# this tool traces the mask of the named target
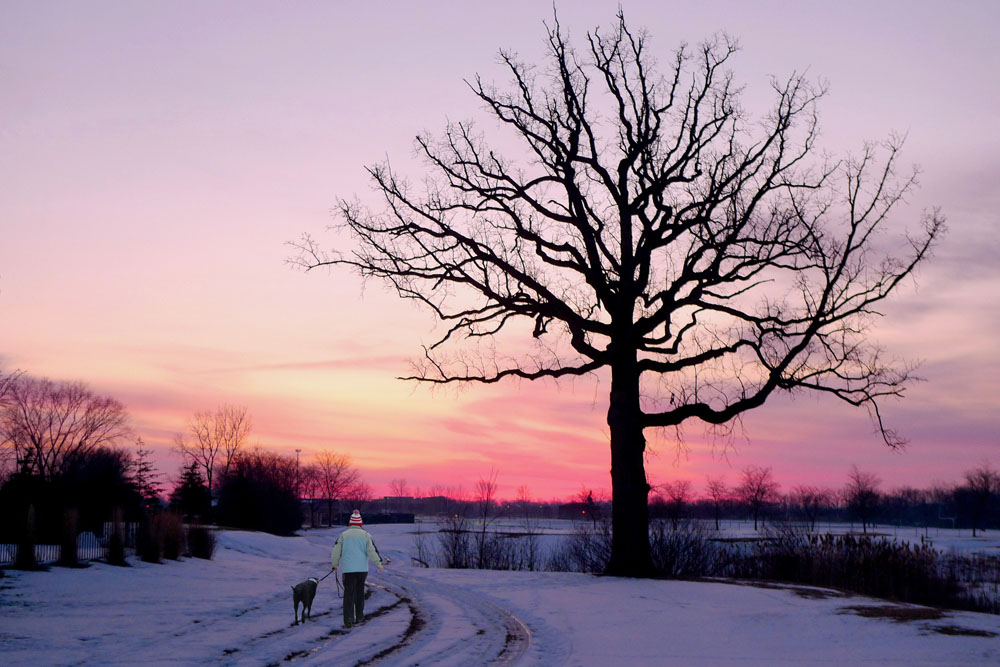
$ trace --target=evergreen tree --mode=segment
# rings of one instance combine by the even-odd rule
[[[163,475],[155,467],[151,459],[152,451],[146,448],[144,440],[140,437],[136,441],[136,457],[133,464],[132,475],[132,481],[137,490],[142,497],[146,509],[158,506],[160,502],[160,495],[163,489],[159,478]]]
[[[186,518],[205,517],[209,514],[211,505],[211,494],[203,479],[196,462],[191,462],[183,467],[181,477],[178,485],[170,495],[170,503],[171,507],[181,512]]]

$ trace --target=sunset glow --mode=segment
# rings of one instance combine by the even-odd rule
[[[194,412],[225,403],[246,405],[254,421],[252,441],[288,455],[329,449],[349,454],[378,497],[389,493],[389,480],[405,477],[411,491],[470,491],[478,479],[496,469],[502,497],[514,497],[522,484],[538,499],[564,498],[585,487],[610,492],[606,377],[433,390],[396,379],[442,331],[431,315],[344,270],[303,272],[288,264],[290,242],[309,232],[326,248],[350,248],[346,232],[326,229],[337,197],[373,199],[363,166],[388,157],[417,184],[423,176],[411,144],[417,132],[439,133],[449,119],[477,118],[484,133],[504,136],[477,106],[463,79],[498,76],[496,51],[507,47],[538,63],[551,6],[544,3],[457,4],[453,3],[117,3],[4,3],[0,9],[0,118],[0,369],[83,382],[126,403],[136,433],[155,449],[159,468],[175,479],[181,461],[170,445]],[[663,63],[677,45],[726,31],[743,45],[734,70],[750,111],[760,110],[770,91],[768,78],[805,70],[831,85],[820,106],[823,149],[840,157],[894,131],[907,134],[903,163],[922,166],[921,187],[896,214],[901,229],[935,206],[948,218],[948,231],[930,262],[887,305],[872,334],[892,355],[923,363],[904,401],[886,403],[885,420],[911,441],[901,453],[883,446],[865,410],[809,395],[781,396],[747,416],[731,439],[714,440],[692,423],[679,443],[673,431],[651,432],[647,469],[653,483],[687,478],[700,493],[707,475],[734,481],[745,465],[771,466],[784,489],[806,483],[840,488],[852,463],[880,475],[886,488],[954,480],[984,458],[1000,465],[1000,224],[1000,141],[996,3],[856,2],[819,6],[782,3],[667,3],[622,1],[630,23],[647,28]],[[614,19],[614,3],[559,3],[560,20],[575,38]]]

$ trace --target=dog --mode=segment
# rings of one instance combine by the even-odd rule
[[[296,585],[291,587],[293,592],[293,609],[295,620],[293,625],[297,625],[300,621],[299,605],[302,604],[301,623],[307,618],[311,617],[311,608],[315,595],[318,583],[317,578],[311,577],[306,580]]]

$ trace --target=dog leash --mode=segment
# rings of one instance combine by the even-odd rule
[[[339,578],[335,577],[335,581],[337,586],[338,595],[339,599],[343,597],[341,586]],[[336,571],[336,568],[332,569],[325,575],[321,578],[317,580],[317,583],[321,582],[324,580]]]
[[[337,586],[338,595],[339,599],[343,597],[340,581],[338,577],[335,577],[335,581]],[[320,579],[318,581],[319,583],[328,577],[337,570],[334,568]]]

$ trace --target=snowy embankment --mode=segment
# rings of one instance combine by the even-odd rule
[[[328,553],[338,530],[308,531],[303,537],[285,538],[250,532],[222,532],[215,561],[191,559],[154,565],[133,561],[133,568],[115,568],[99,563],[81,570],[53,568],[48,572],[9,572],[0,581],[0,659],[5,664],[261,664],[295,662],[346,665],[359,664],[691,665],[862,664],[941,665],[1000,664],[1000,617],[904,606],[817,589],[743,586],[734,584],[614,579],[575,574],[422,569],[411,566],[414,526],[371,526],[379,548],[393,560],[384,573],[371,575],[366,624],[345,632],[333,576],[320,583],[311,620],[293,627],[290,586],[310,576],[322,576],[329,568]]]

